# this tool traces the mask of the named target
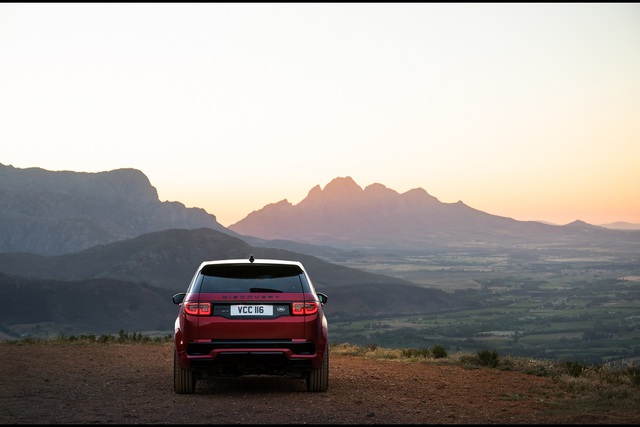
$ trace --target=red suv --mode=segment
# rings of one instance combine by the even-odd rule
[[[186,292],[173,295],[173,302],[181,307],[175,322],[174,343],[174,391],[181,394],[194,392],[196,380],[209,377],[252,375],[282,375],[306,379],[307,391],[322,392],[327,390],[329,367],[328,328],[323,308],[328,296],[315,290],[302,264],[297,261],[254,259],[253,255],[248,259],[204,261],[197,270]]]

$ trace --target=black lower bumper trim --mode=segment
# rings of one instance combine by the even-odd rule
[[[293,342],[289,340],[223,340],[218,341],[212,340],[212,342],[207,342],[189,343],[187,347],[187,355],[206,355],[215,350],[229,350],[234,352],[238,351],[242,352],[245,349],[277,349],[290,350],[293,354],[306,355],[311,355],[316,353],[315,344],[310,342]]]

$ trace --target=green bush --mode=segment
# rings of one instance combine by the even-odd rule
[[[482,366],[497,367],[499,363],[499,359],[498,354],[495,350],[491,351],[486,349],[482,349],[477,351],[478,363]]]
[[[430,350],[434,358],[446,358],[448,355],[447,351],[442,345],[438,344],[433,346]]]

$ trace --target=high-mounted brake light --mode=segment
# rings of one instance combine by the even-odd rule
[[[299,302],[294,302],[292,305],[292,315],[310,315],[314,314],[318,312],[318,302],[305,302],[307,303]]]
[[[187,314],[194,315],[211,315],[211,303],[187,302],[184,307]]]

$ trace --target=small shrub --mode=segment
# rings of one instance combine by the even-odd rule
[[[494,350],[492,351],[485,349],[477,351],[478,363],[483,366],[487,366],[494,367],[498,366],[499,360],[498,353]]]
[[[586,370],[586,366],[579,362],[571,361],[567,361],[563,364],[565,369],[568,374],[574,377],[578,377]]]
[[[479,363],[479,358],[476,354],[475,356],[463,354],[458,357],[458,360],[461,365],[469,369],[477,367]]]
[[[448,355],[447,350],[441,345],[438,344],[433,346],[430,350],[434,358],[446,358]]]
[[[109,343],[115,341],[115,339],[113,336],[109,335],[101,335],[97,340],[97,342],[107,344],[105,343]]]

